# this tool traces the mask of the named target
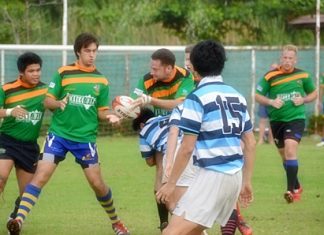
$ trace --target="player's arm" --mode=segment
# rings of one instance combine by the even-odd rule
[[[252,184],[252,178],[253,170],[254,166],[255,156],[256,143],[254,135],[252,131],[247,131],[249,132],[244,132],[242,135],[242,140],[244,144],[243,154],[244,154],[243,176],[242,185],[242,189],[240,195],[240,201],[242,204],[242,206],[247,206],[251,203],[253,199]]]
[[[280,98],[272,99],[269,98],[269,97],[256,93],[255,96],[255,100],[262,105],[269,106],[273,106],[275,108],[280,109],[284,103]]]
[[[174,126],[170,126],[167,141],[166,156],[166,163],[164,173],[167,178],[170,176],[173,165],[175,154],[178,142],[179,129],[177,126],[173,125]]]
[[[308,94],[304,97],[303,98],[303,102],[305,103],[309,103],[315,100],[317,97],[318,92],[316,88],[314,91]]]
[[[5,108],[7,109],[1,108],[0,111],[0,118],[11,117],[11,116],[14,117],[18,117],[22,118],[26,116],[28,113],[28,111],[27,111],[22,107],[18,105],[18,106],[11,108]]]
[[[59,107],[63,112],[65,108],[68,103],[68,99],[69,95],[68,93],[63,99],[59,100],[55,99],[57,98],[50,94],[47,94],[45,100],[44,99],[44,104],[45,108],[52,110],[52,111],[58,109]]]

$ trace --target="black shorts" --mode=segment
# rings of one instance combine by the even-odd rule
[[[285,122],[275,121],[270,122],[272,132],[277,148],[283,148],[285,139],[293,139],[300,143],[305,127],[305,120],[303,119],[298,119],[289,122]]]
[[[40,151],[39,146],[36,142],[26,142],[17,140],[9,136],[2,133],[0,135],[0,159],[11,159],[14,161],[15,167],[21,168],[27,172],[31,173],[35,173]]]

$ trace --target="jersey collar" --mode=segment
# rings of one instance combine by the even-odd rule
[[[223,79],[221,75],[217,76],[209,76],[205,77],[200,81],[198,86],[200,86],[207,83],[216,82],[223,82]]]

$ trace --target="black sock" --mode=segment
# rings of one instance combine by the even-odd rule
[[[160,225],[161,224],[165,222],[168,222],[168,214],[169,212],[165,204],[161,203],[157,203],[157,207],[160,221]]]
[[[294,187],[294,189],[299,189],[300,187],[300,183],[298,179],[298,177],[296,177],[296,181]],[[286,164],[284,161],[283,166],[286,172]]]
[[[221,234],[224,235],[234,235],[236,230],[237,224],[237,213],[235,209],[234,209],[230,217],[225,226],[221,226]]]
[[[293,191],[295,188],[298,171],[298,161],[296,160],[286,160],[286,166],[287,184],[287,190],[293,192]]]
[[[20,196],[18,196],[15,201],[15,205],[14,209],[10,215],[10,218],[14,218],[12,219],[16,218],[19,207],[20,202],[21,200]]]

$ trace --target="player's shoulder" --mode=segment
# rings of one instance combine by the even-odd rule
[[[146,73],[143,77],[144,78],[142,78],[144,82],[149,80],[152,79],[153,79],[153,77],[150,73]]]
[[[60,74],[65,73],[70,71],[74,71],[78,69],[77,65],[74,63],[73,64],[65,65],[58,68],[58,73]]]
[[[16,80],[8,82],[3,85],[2,84],[2,89],[5,91],[12,89],[13,89],[20,86],[21,85],[18,79],[16,79]]]
[[[184,77],[189,78],[191,78],[192,80],[191,74],[189,70],[185,68],[177,66],[175,66],[175,68],[178,74],[179,74]]]

